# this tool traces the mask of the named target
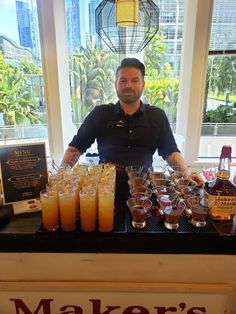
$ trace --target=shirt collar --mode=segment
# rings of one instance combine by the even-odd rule
[[[122,114],[123,113],[124,115],[124,111],[121,109],[120,105],[120,102],[118,101],[117,101],[114,107],[114,113],[118,115],[118,114]],[[134,114],[142,113],[143,115],[145,112],[145,107],[144,103],[140,100],[140,106],[139,108]]]

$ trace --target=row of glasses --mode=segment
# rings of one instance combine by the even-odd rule
[[[202,200],[202,190],[195,185],[191,183],[187,180],[183,178],[181,170],[177,168],[166,167],[163,171],[154,172],[151,168],[149,171],[150,172],[149,176],[159,204],[159,214],[164,216],[165,220],[164,224],[167,229],[174,230],[179,227],[179,219],[184,212],[188,215],[192,217],[191,222],[194,226],[198,227],[202,227],[206,225],[207,208],[201,204],[200,200]],[[193,198],[195,201],[193,204]]]
[[[78,219],[79,207],[79,189],[81,185],[82,177],[79,176],[78,172],[78,167],[76,167],[76,172],[70,168],[63,168],[59,169],[57,173],[49,175],[47,186],[46,184],[46,190],[40,192],[40,198],[41,204],[43,225],[45,230],[50,231],[55,231],[58,227],[60,221],[61,229],[64,231],[72,231],[76,229],[76,220]],[[82,173],[87,172],[87,167],[81,165],[81,169]]]
[[[47,185],[46,190],[40,191],[40,196],[42,215],[43,224],[45,230],[50,231],[55,231],[59,226],[59,221],[60,219],[63,230],[65,226],[65,232],[68,225],[64,218],[65,207],[70,209],[68,211],[70,214],[72,206],[70,201],[67,205],[68,198],[71,198],[70,191],[68,185],[66,189],[62,189],[59,185],[50,187],[52,186]]]
[[[64,231],[72,231],[76,229],[77,221],[80,220],[80,226],[82,231],[89,232],[95,230],[98,216],[98,209],[102,208],[106,215],[99,215],[99,230],[104,231],[111,231],[113,225],[114,213],[114,204],[115,182],[116,173],[114,165],[89,165],[91,166],[77,164],[74,168],[65,168],[61,169],[55,174],[51,174],[48,179],[48,183],[45,191],[41,191],[40,195],[42,214],[43,225],[45,230],[50,231],[55,231],[58,227],[60,221],[61,229]],[[100,227],[104,218],[108,213],[107,207],[111,208],[110,221],[110,227]]]
[[[159,208],[159,213],[165,217],[165,226],[170,229],[178,229],[178,220],[182,213],[186,209],[186,205],[184,201],[180,196],[175,186],[182,176],[177,172],[171,173],[171,176],[166,173],[166,166],[160,171],[154,171],[150,168],[147,174],[140,169],[128,169],[127,173],[129,178],[128,183],[129,183],[131,198],[127,201],[127,205],[130,210],[132,217],[132,225],[136,228],[144,228],[146,225],[146,219],[149,215],[149,211],[152,205],[150,198],[155,190],[160,207]],[[179,185],[179,189],[183,188]],[[149,202],[145,201],[149,199]]]
[[[150,215],[150,210],[152,205],[152,201],[150,199],[154,191],[150,187],[150,181],[147,176],[149,176],[147,172],[143,171],[143,167],[137,167],[129,166],[125,168],[129,179],[128,183],[130,190],[131,198],[128,199],[126,203],[130,211],[132,218],[132,226],[136,229],[143,229],[146,225],[146,220]]]

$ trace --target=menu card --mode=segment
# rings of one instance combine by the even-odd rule
[[[4,203],[13,203],[14,211],[15,214],[25,212],[38,210],[40,209],[39,194],[41,190],[45,189],[47,181],[47,168],[45,148],[45,143],[29,143],[31,144],[9,145],[5,145],[0,148],[1,172],[3,195],[3,199]]]

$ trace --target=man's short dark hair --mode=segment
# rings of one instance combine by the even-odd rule
[[[135,68],[139,70],[144,78],[145,74],[145,68],[144,64],[137,59],[135,58],[126,58],[122,60],[120,65],[118,67],[116,71],[116,75],[118,74],[119,70],[121,70],[123,68]]]

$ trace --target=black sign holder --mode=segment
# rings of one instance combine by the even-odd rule
[[[3,203],[5,204],[12,203],[15,215],[16,214],[40,210],[40,206],[39,195],[41,190],[45,189],[47,181],[47,167],[45,147],[45,143],[32,143],[28,144],[8,145],[0,146],[1,173],[1,177],[3,196]]]

